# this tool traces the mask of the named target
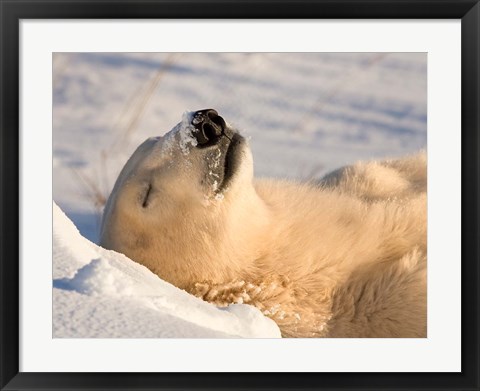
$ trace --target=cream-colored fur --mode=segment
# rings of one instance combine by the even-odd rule
[[[298,183],[274,180],[253,180],[252,158],[248,145],[242,147],[242,163],[231,184],[220,198],[199,185],[204,171],[202,151],[191,148],[188,154],[173,147],[171,135],[163,139],[151,139],[138,148],[120,175],[105,210],[101,242],[103,246],[122,252],[134,260],[148,267],[162,278],[208,301],[222,306],[234,303],[250,303],[276,321],[285,337],[426,337],[426,155],[422,153],[402,159],[377,162],[358,163],[330,174],[318,183]],[[147,182],[152,189],[148,208],[138,206]]]

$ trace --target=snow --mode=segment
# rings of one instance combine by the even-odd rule
[[[192,136],[191,111],[213,108],[248,138],[253,153],[255,176],[306,179],[318,178],[332,170],[359,160],[395,157],[427,148],[427,55],[423,53],[54,53],[53,60],[53,199],[78,228],[83,238],[58,210],[54,219],[54,336],[67,336],[245,336],[263,332],[243,328],[252,308],[233,307],[227,311],[203,304],[159,279],[121,255],[108,252],[96,246],[103,206],[121,169],[138,145],[148,138],[162,136],[179,123],[184,153],[197,142]],[[181,300],[188,304],[188,313],[182,312]],[[220,313],[224,321],[216,320]]]
[[[134,262],[123,255],[100,247],[82,237],[73,224],[54,202],[53,209],[53,278],[54,298],[53,315],[53,337],[128,337],[132,338],[161,337],[232,338],[236,337],[251,338],[280,338],[280,331],[273,321],[263,316],[259,310],[251,306],[238,304],[223,308],[218,308],[195,297],[160,279],[143,266]]]
[[[194,147],[198,144],[197,139],[192,135],[195,130],[191,123],[191,119],[194,112],[185,112],[182,117],[182,121],[168,134],[173,136],[178,133],[180,137],[179,145],[182,152],[185,156],[189,154],[190,147]]]

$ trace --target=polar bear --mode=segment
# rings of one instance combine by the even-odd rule
[[[404,159],[362,163],[337,170],[316,183],[303,183],[253,178],[253,158],[247,141],[213,109],[184,114],[182,121],[165,136],[151,138],[142,143],[126,163],[117,180],[104,210],[100,242],[103,247],[123,253],[133,260],[147,267],[161,278],[205,300],[221,306],[237,303],[253,304],[278,324],[284,337],[426,337],[427,322],[426,293],[426,226],[426,157],[424,152]]]

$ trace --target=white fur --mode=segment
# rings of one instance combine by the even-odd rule
[[[336,171],[317,183],[299,183],[271,180],[253,180],[253,165],[250,150],[246,144],[241,147],[242,162],[227,190],[219,196],[205,182],[204,151],[189,145],[187,153],[173,142],[177,136],[173,133],[164,138],[150,139],[140,146],[127,163],[119,177],[105,210],[101,242],[104,247],[119,251],[147,267],[162,278],[208,301],[221,305],[236,303],[249,303],[258,307],[281,327],[283,337],[426,337],[426,153],[391,161],[359,163]],[[153,185],[148,207],[141,207],[147,184]]]

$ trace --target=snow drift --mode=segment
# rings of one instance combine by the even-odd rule
[[[57,205],[53,203],[53,337],[94,338],[116,337],[143,338],[148,337],[163,338],[167,337],[214,338],[275,338],[280,337],[280,331],[274,322],[262,315],[258,309],[247,305],[233,305],[223,308],[218,308],[195,297],[160,279],[143,266],[136,263],[120,253],[103,249],[81,236],[77,229]]]

